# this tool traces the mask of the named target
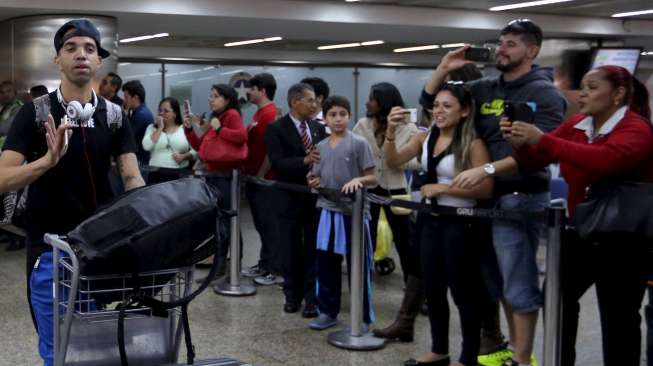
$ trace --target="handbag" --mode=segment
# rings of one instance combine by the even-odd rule
[[[211,163],[226,164],[239,163],[245,160],[248,155],[248,147],[246,143],[240,144],[236,144],[225,139],[218,133],[211,141],[204,140],[200,147],[199,154],[200,159],[206,162]]]
[[[393,239],[393,234],[389,224],[386,217],[384,208],[381,208],[377,226],[376,246],[373,258],[375,262],[382,260],[390,255]]]
[[[572,221],[580,237],[584,239],[601,237],[603,235],[615,233],[632,233],[647,239],[653,239],[653,215],[651,209],[653,205],[653,184],[638,182],[622,182],[615,184],[606,184],[590,187],[586,200],[577,205]]]

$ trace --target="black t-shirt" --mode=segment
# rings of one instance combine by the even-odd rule
[[[110,101],[122,107],[124,102],[122,98],[121,98],[117,95],[113,95],[115,96],[111,97]]]
[[[66,234],[84,220],[93,214],[98,206],[108,203],[113,197],[108,175],[112,158],[122,154],[135,152],[136,148],[128,119],[124,112],[122,127],[112,132],[107,123],[107,101],[100,97],[93,117],[85,127],[72,127],[73,133],[69,141],[68,150],[56,166],[49,170],[30,185],[25,216],[26,229],[30,238],[41,238],[44,233]],[[35,105],[31,102],[24,105],[18,113],[2,150],[12,150],[24,155],[28,163],[38,159],[46,154],[47,148],[43,126],[35,121]],[[50,111],[57,127],[65,113],[57,98],[56,91],[50,94]],[[37,243],[32,243],[33,248],[28,248],[28,255],[42,252],[48,248],[37,239]]]

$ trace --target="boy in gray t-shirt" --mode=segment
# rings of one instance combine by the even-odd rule
[[[309,186],[341,190],[344,193],[352,193],[366,186],[375,186],[377,182],[374,172],[375,163],[370,146],[365,140],[349,132],[347,128],[350,117],[350,104],[344,97],[333,96],[324,101],[323,110],[327,125],[331,130],[331,135],[316,146],[320,154],[320,161],[315,163],[308,177]],[[335,326],[340,308],[341,294],[341,265],[343,257],[347,257],[348,269],[350,254],[351,202],[335,202],[319,196],[316,206],[320,209],[317,242],[316,260],[318,289],[317,302],[320,315],[308,324],[311,329],[322,330]],[[375,319],[370,303],[371,294],[370,281],[371,246],[368,223],[366,218],[365,223],[367,233],[365,243],[367,259],[365,263],[364,274],[365,289],[364,294],[364,323],[369,324]]]

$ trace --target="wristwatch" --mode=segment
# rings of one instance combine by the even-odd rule
[[[496,173],[496,169],[494,164],[490,163],[488,163],[483,165],[483,169],[488,176],[492,176]]]

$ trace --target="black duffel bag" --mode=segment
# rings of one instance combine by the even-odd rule
[[[220,210],[221,193],[198,178],[185,178],[140,188],[126,193],[98,211],[68,234],[68,242],[79,260],[81,274],[89,276],[108,274],[131,275],[125,284],[122,280],[94,281],[91,289],[93,298],[100,307],[119,300],[118,341],[122,364],[127,365],[124,342],[124,320],[126,310],[131,307],[146,306],[152,308],[154,314],[166,314],[168,309],[181,307],[189,365],[193,362],[194,357],[187,312],[188,303],[203,291],[217,272],[219,261],[215,261],[206,279],[196,290],[186,297],[169,302],[164,302],[154,298],[155,294],[150,290],[142,292],[138,273],[184,267],[197,263],[220,251],[221,246],[225,245],[228,220],[234,213]],[[134,288],[127,300],[120,291],[97,292],[97,290],[114,289],[123,287]],[[166,284],[174,275],[156,277],[160,284]]]
[[[225,237],[227,220],[224,213],[219,208],[220,193],[202,180],[197,178],[186,178],[139,188],[122,195],[106,206],[101,208],[92,216],[68,233],[68,241],[80,261],[81,275],[114,274],[125,274],[181,267],[201,261],[213,253],[211,244],[199,245],[216,236],[216,229],[222,231],[221,239]]]
[[[653,212],[651,208],[653,204],[653,184],[638,182],[622,182],[618,183],[595,184],[589,189],[586,200],[577,205],[572,222],[581,239],[597,239],[610,234],[632,234],[648,240],[653,239]]]

